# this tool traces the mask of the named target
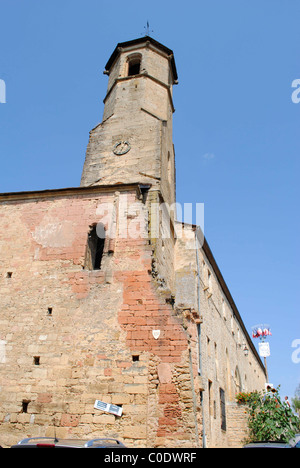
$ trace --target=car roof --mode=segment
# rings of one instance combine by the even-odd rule
[[[288,443],[282,442],[275,442],[268,441],[264,442],[256,442],[248,444],[243,448],[291,448],[291,447]]]
[[[291,439],[289,443],[290,443],[290,445],[294,446],[298,445],[296,446],[299,446],[300,440],[300,434],[296,434],[294,437],[294,438]]]
[[[53,446],[58,448],[62,447],[69,448],[104,448],[108,447],[117,448],[125,447],[120,441],[116,439],[106,438],[100,438],[88,440],[78,439],[64,439],[41,437],[37,437],[33,438],[28,438],[21,440],[18,444],[13,446],[13,448],[23,448],[42,447]]]

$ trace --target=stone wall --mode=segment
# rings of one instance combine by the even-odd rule
[[[208,447],[226,447],[236,443],[230,438],[237,439],[235,435],[230,429],[222,430],[221,425],[222,421],[220,392],[225,391],[226,418],[231,420],[230,424],[233,428],[234,414],[229,411],[235,403],[235,395],[241,391],[263,390],[266,381],[266,377],[263,365],[248,335],[223,278],[220,273],[206,241],[201,245],[196,234],[196,226],[180,224],[179,229],[177,224],[177,238],[175,255],[176,307],[189,313],[191,319],[196,312],[199,314],[198,329],[191,322],[188,329],[190,334],[191,350],[195,375],[200,374],[204,410],[202,415]],[[199,350],[199,333],[201,334]]]
[[[153,246],[149,243],[147,222],[140,221],[142,235],[138,239],[119,235],[122,223],[133,223],[135,210],[138,204],[142,213],[145,208],[138,186],[128,188],[121,186],[9,195],[0,198],[0,229],[3,234],[0,240],[0,302],[1,306],[0,329],[1,352],[0,369],[0,444],[11,445],[24,437],[56,435],[60,437],[91,438],[105,436],[118,437],[131,447],[140,446],[197,446],[198,442],[196,430],[189,357],[189,338],[181,316],[174,310],[169,291],[161,287],[153,270]],[[117,225],[116,239],[107,239],[101,271],[90,271],[85,268],[87,236],[91,226],[101,222],[106,226],[106,212],[103,208],[126,195],[128,203],[125,219],[118,213],[111,221]],[[94,409],[95,399],[121,406],[124,414],[120,417]],[[152,334],[159,329],[159,337]]]
[[[263,388],[265,381],[264,369],[206,241],[201,246],[195,236],[198,227],[175,222],[175,155],[172,140],[173,84],[178,80],[173,53],[152,39],[146,38],[119,45],[106,67],[109,80],[102,123],[91,131],[80,188],[30,193],[0,195],[0,444],[13,444],[23,437],[50,435],[91,438],[105,436],[118,437],[131,447],[202,447],[205,435],[209,446],[227,446],[236,444],[235,419],[234,394],[241,390],[249,391]],[[91,270],[92,258],[88,236],[100,222],[106,234],[100,270]],[[94,409],[95,399],[123,407],[123,416],[119,417]],[[133,53],[141,58],[140,73],[128,77],[128,62]],[[221,430],[220,390],[225,392],[228,430]],[[125,143],[127,151],[116,155],[116,145]],[[183,235],[176,235],[180,224]]]
[[[227,407],[227,418],[228,444],[229,448],[241,448],[246,444],[249,433],[248,428],[248,419],[247,406],[235,403],[230,403]]]

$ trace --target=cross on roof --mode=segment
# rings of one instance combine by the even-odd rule
[[[150,36],[150,34],[154,32],[154,31],[150,29],[150,25],[148,20],[147,22],[147,24],[148,25],[144,26],[145,34],[146,32],[145,36]]]

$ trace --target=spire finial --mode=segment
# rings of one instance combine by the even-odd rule
[[[154,32],[154,31],[150,29],[150,25],[148,20],[147,19],[147,24],[148,25],[144,26],[145,34],[145,36],[150,36],[150,34]]]

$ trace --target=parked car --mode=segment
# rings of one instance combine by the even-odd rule
[[[111,449],[120,448],[126,448],[119,440],[115,439],[105,438],[101,438],[89,440],[64,439],[41,437],[36,437],[34,438],[27,438],[22,440],[17,444],[12,446],[11,448],[107,448]]]
[[[278,449],[285,448],[291,448],[291,446],[290,445],[286,443],[274,442],[254,442],[256,443],[251,443],[244,446],[244,448],[269,448],[274,449],[274,448]]]
[[[297,434],[294,438],[289,441],[289,443],[271,442],[259,442],[247,444],[244,448],[277,448],[275,449],[284,448],[300,448],[300,434]]]
[[[293,448],[300,448],[300,434],[296,434],[296,435],[290,442],[290,446],[291,444]]]

